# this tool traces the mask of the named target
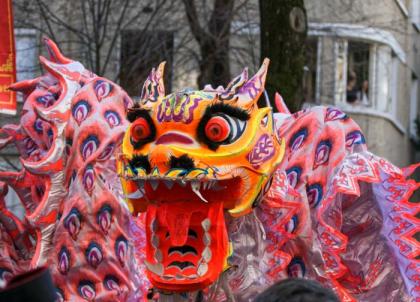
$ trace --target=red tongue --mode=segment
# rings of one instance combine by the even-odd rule
[[[189,208],[182,205],[174,206],[169,203],[165,203],[158,211],[158,213],[161,212],[163,217],[162,217],[166,222],[169,230],[171,243],[174,246],[184,246],[188,238],[188,232],[190,224],[191,213],[191,205]]]

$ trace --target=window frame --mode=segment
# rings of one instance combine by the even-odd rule
[[[369,79],[370,83],[377,83],[381,67],[378,61],[378,48],[382,46],[387,47],[391,50],[390,53],[394,53],[397,58],[400,65],[407,64],[407,55],[405,51],[401,46],[392,33],[382,29],[369,26],[343,23],[318,23],[310,22],[309,25],[308,35],[318,37],[328,37],[333,39],[333,45],[337,39],[352,40],[357,40],[371,44],[369,62]],[[379,89],[374,85],[370,85],[369,89],[370,107],[360,106],[353,106],[344,102],[343,95],[341,99],[336,96],[337,83],[335,74],[333,86],[333,101],[336,106],[347,112],[382,117],[390,121],[401,133],[405,134],[408,130],[397,120],[397,105],[391,105],[392,110],[387,112],[378,110],[377,97]],[[333,60],[335,69],[337,72],[336,63],[336,47],[334,44],[334,56]],[[398,82],[398,89],[402,84]],[[395,96],[391,102],[394,102]],[[347,73],[347,69],[344,71]]]

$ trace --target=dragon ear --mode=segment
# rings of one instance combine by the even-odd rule
[[[246,81],[240,86],[236,95],[238,97],[237,102],[237,106],[247,109],[251,108],[255,104],[256,104],[259,98],[263,92],[265,88],[265,82],[269,63],[269,59],[265,58],[260,68],[254,76],[250,79]]]
[[[145,104],[149,102],[156,102],[160,96],[161,97],[165,96],[165,91],[163,78],[164,74],[164,67],[166,62],[161,62],[156,70],[153,68],[151,72],[147,78],[143,86],[141,93],[141,104]]]
[[[224,90],[220,95],[220,99],[223,100],[229,100],[233,98],[237,93],[242,86],[247,82],[248,78],[248,70],[246,67],[242,72],[241,74],[236,77],[228,84]]]
[[[73,61],[69,59],[63,55],[57,45],[50,39],[44,36],[43,41],[47,50],[51,61],[55,63],[63,64],[67,64],[72,62]]]

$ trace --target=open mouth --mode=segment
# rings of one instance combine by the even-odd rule
[[[137,190],[126,197],[136,202],[147,202],[146,221],[146,235],[147,239],[146,252],[146,265],[150,279],[155,286],[176,291],[190,290],[194,288],[201,288],[214,282],[223,270],[228,255],[228,242],[224,216],[224,209],[233,207],[240,196],[242,181],[240,177],[222,180],[202,178],[201,180],[185,178],[170,179],[163,177],[143,177],[131,178],[130,181],[136,183]]]
[[[208,203],[223,200],[226,208],[232,208],[240,193],[241,179],[238,177],[222,180],[214,180],[204,179],[200,180],[183,178],[173,179],[151,176],[153,177],[142,177],[129,179],[137,184],[137,190],[126,197],[135,200],[142,199],[150,203],[169,202],[183,201]]]

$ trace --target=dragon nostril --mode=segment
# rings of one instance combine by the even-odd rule
[[[170,161],[170,168],[173,169],[178,168],[187,170],[191,170],[195,168],[195,165],[193,159],[191,158],[186,154],[183,155],[179,157],[171,156]]]

